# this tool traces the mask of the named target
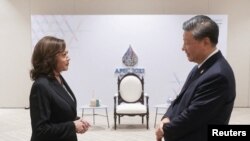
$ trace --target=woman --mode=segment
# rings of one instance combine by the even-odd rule
[[[39,41],[36,45],[32,57],[32,64],[33,68],[30,72],[31,79],[35,81],[34,82],[31,89],[30,96],[30,111],[32,131],[31,141],[77,141],[77,137],[76,133],[85,133],[89,127],[89,123],[77,117],[76,103],[76,99],[73,93],[61,74],[62,71],[68,70],[69,60],[68,53],[64,40],[49,36],[46,36]]]

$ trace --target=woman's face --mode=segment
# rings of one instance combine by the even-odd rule
[[[56,73],[60,73],[60,72],[68,70],[69,63],[70,59],[68,55],[68,50],[64,49],[66,50],[62,52],[57,54],[56,57],[57,65],[55,71]]]

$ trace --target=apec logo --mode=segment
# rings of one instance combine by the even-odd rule
[[[140,74],[144,74],[145,73],[145,69],[143,68],[116,68],[115,73],[116,74],[122,74],[131,73]]]

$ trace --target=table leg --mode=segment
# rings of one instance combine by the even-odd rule
[[[95,109],[93,107],[93,125],[95,125]]]
[[[84,112],[84,108],[82,108],[82,117],[83,119]]]
[[[156,107],[156,111],[155,118],[154,127],[155,129],[157,117],[158,110],[158,107]]]
[[[109,122],[108,115],[107,108],[105,108],[106,112],[107,121],[108,125],[108,129],[109,127]]]

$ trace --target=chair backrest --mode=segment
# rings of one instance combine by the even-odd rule
[[[144,92],[143,94],[144,89],[144,85],[143,76],[141,79],[138,75],[131,73],[129,73],[125,75],[121,78],[122,79],[118,78],[118,94],[119,92],[118,99],[118,104],[120,104],[122,102],[130,103],[134,103],[139,102],[144,103],[143,96],[144,98]]]

